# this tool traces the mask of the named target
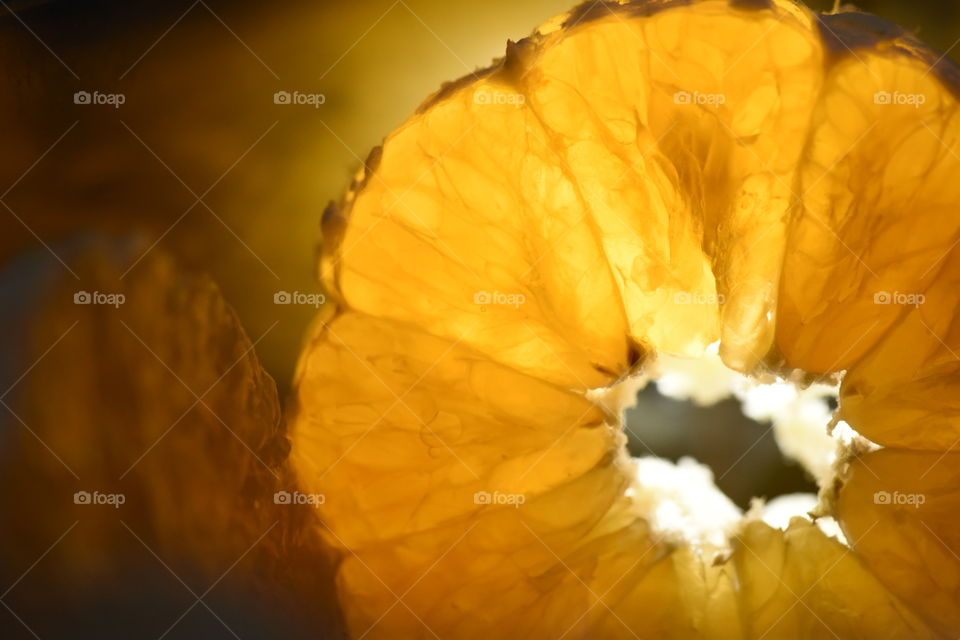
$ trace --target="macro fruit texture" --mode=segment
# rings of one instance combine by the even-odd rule
[[[960,633],[960,540],[956,533],[960,480],[952,451],[957,442],[956,243],[960,240],[957,70],[907,33],[876,18],[851,11],[822,16],[786,0],[645,1],[584,4],[513,44],[498,64],[444,87],[375,150],[343,201],[325,213],[320,276],[333,300],[318,320],[300,362],[290,423],[291,463],[303,491],[324,494],[323,536],[339,552],[338,595],[352,637],[705,638],[951,638]],[[822,493],[816,519],[837,518],[846,540],[800,514],[780,529],[748,515],[720,546],[653,526],[653,512],[667,503],[640,479],[623,443],[621,399],[661,354],[699,357],[715,341],[727,367],[754,376],[780,376],[803,384],[844,375],[838,416],[866,436],[845,449]]]

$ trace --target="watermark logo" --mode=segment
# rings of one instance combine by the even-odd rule
[[[890,492],[881,490],[876,492],[873,497],[874,504],[879,505],[908,505],[913,506],[917,509],[926,502],[926,498],[925,494],[919,494],[901,493],[898,491]]]
[[[109,505],[118,508],[126,502],[126,498],[124,494],[120,493],[102,493],[98,491],[89,492],[87,491],[77,491],[73,496],[73,502],[77,505]]]
[[[480,491],[473,494],[473,500],[475,505],[509,505],[518,508],[526,502],[526,496],[523,494],[502,493],[498,491],[490,492]]]
[[[881,305],[901,305],[918,307],[925,302],[925,294],[913,293],[879,291],[874,293],[873,300],[874,304]]]
[[[688,292],[676,292],[674,295],[674,304],[681,305],[723,305],[725,302],[725,294],[710,294],[699,292],[694,293]]]
[[[104,305],[118,307],[124,304],[126,299],[124,294],[116,293],[105,293],[97,291],[92,292],[82,291],[74,292],[73,301],[75,305]]]
[[[104,93],[97,91],[90,92],[82,90],[73,93],[73,103],[79,105],[109,105],[118,108],[125,103],[126,99],[125,94],[121,93]]]
[[[510,105],[518,108],[526,103],[526,95],[519,93],[504,92],[484,89],[474,93],[474,104],[479,105]]]
[[[274,493],[274,504],[281,505],[308,505],[316,508],[322,505],[326,502],[326,498],[324,494],[304,493],[297,491],[290,492],[281,490]]]
[[[525,294],[512,293],[504,293],[497,291],[492,292],[486,291],[479,291],[474,293],[473,300],[474,304],[482,306],[498,305],[499,306],[511,306],[518,308],[525,303],[526,299]]]
[[[279,105],[307,105],[312,106],[317,109],[326,102],[325,94],[319,93],[303,93],[299,91],[290,92],[281,90],[273,93],[273,103]]]
[[[325,295],[317,293],[304,293],[297,291],[292,292],[282,291],[277,291],[274,295],[274,304],[283,305],[308,305],[318,308],[325,303]]]
[[[691,92],[681,90],[676,92],[673,97],[674,103],[678,105],[692,105],[717,107],[726,103],[726,96],[721,93],[709,94],[711,93],[701,93],[697,91]]]
[[[918,109],[922,105],[926,103],[926,98],[925,94],[917,93],[905,93],[898,91],[889,92],[885,91],[879,91],[874,94],[873,100],[875,105],[901,105],[912,106]]]

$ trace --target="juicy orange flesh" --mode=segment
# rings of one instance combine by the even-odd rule
[[[321,277],[336,302],[320,319],[300,363],[292,456],[304,490],[325,494],[324,533],[343,558],[338,580],[342,606],[354,637],[820,638],[935,638],[960,632],[956,609],[960,543],[952,529],[960,478],[931,472],[930,484],[911,480],[935,454],[907,454],[889,473],[890,491],[929,488],[928,505],[909,534],[925,536],[920,547],[896,536],[902,511],[874,501],[865,457],[825,490],[823,505],[837,514],[852,549],[801,517],[783,531],[750,519],[724,550],[688,546],[651,529],[645,492],[625,451],[620,417],[587,391],[617,385],[661,352],[695,356],[717,339],[726,365],[739,371],[826,374],[849,368],[839,412],[866,436],[885,446],[947,451],[956,441],[955,362],[951,355],[958,229],[954,95],[928,52],[900,32],[889,35],[852,15],[824,27],[823,18],[787,1],[747,3],[705,0],[689,4],[643,2],[578,9],[510,48],[504,62],[443,89],[386,140],[340,208],[327,214]]]

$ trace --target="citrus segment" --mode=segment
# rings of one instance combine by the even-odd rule
[[[530,105],[552,133],[559,164],[572,175],[601,233],[601,242],[621,288],[632,336],[669,352],[699,354],[706,345],[722,337],[721,352],[728,365],[748,371],[767,353],[773,338],[773,307],[797,160],[803,148],[810,110],[819,90],[822,55],[810,16],[785,3],[773,3],[769,10],[733,9],[725,1],[709,1],[635,17],[640,5],[601,5],[585,13],[572,27],[545,40],[537,54],[530,54],[523,78]]]
[[[960,455],[887,449],[873,452],[851,463],[850,473],[839,494],[838,510],[842,527],[853,548],[887,589],[898,596],[946,637],[952,637],[960,627],[960,536],[956,525],[956,515],[960,509]]]
[[[454,87],[391,135],[365,178],[365,186],[339,215],[348,220],[340,242],[328,248],[332,255],[321,270],[328,287],[354,309],[420,326],[432,333],[471,344],[494,359],[571,387],[587,388],[607,385],[632,365],[636,355],[616,300],[619,296],[574,183],[557,164],[551,143],[503,68],[467,86]]]
[[[916,449],[950,450],[960,443],[960,358],[960,327],[957,322],[960,311],[960,252],[951,251],[936,278],[926,292],[909,299],[897,299],[898,303],[910,302],[902,312],[903,317],[868,355],[845,375],[841,392],[843,418],[865,436],[882,445]]]
[[[449,519],[463,519],[484,511],[483,495],[494,501],[500,496],[522,496],[525,501],[552,490],[597,467],[608,468],[622,436],[606,424],[607,414],[583,397],[493,361],[461,341],[450,341],[395,322],[348,311],[331,313],[317,327],[297,377],[299,386],[312,390],[301,397],[292,433],[294,462],[306,489],[328,495],[324,515],[344,544],[354,548],[426,531]]]
[[[852,44],[838,42],[823,84],[822,96],[812,114],[807,149],[799,167],[798,194],[803,204],[790,224],[778,312],[778,346],[793,366],[818,374],[846,369],[862,357],[908,308],[901,302],[923,294],[936,280],[943,267],[944,252],[960,235],[960,219],[955,214],[960,188],[955,176],[960,169],[960,156],[953,150],[960,145],[960,120],[955,85],[945,84],[928,57],[915,54],[916,43],[903,33],[886,37],[874,33],[875,19],[856,22],[848,17],[844,26],[849,32],[827,31],[828,39],[845,38]]]
[[[747,630],[746,637],[791,640],[797,638],[891,639],[914,640],[938,638],[936,634],[878,580],[844,544],[828,536],[815,524],[796,516],[784,532],[757,521],[750,522],[738,537],[734,556],[740,591],[740,606],[745,615]]]
[[[644,571],[622,576],[620,589],[626,592],[613,605],[610,612],[591,629],[579,629],[582,633],[575,637],[628,638],[638,637],[668,640],[721,640],[745,637],[740,612],[737,605],[736,579],[729,565],[711,566],[699,552],[690,548],[679,548],[648,569],[643,567]]]

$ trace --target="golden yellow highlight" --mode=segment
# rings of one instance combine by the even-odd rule
[[[329,496],[323,512],[326,539],[343,555],[337,583],[348,626],[355,637],[822,638],[937,638],[959,632],[960,563],[954,523],[960,484],[955,465],[929,454],[883,451],[841,461],[834,484],[824,487],[821,515],[836,515],[852,548],[800,517],[782,531],[749,516],[725,550],[676,541],[652,529],[616,412],[589,391],[618,385],[660,352],[696,356],[717,339],[726,365],[746,373],[825,374],[849,369],[839,414],[881,445],[947,451],[958,437],[956,394],[955,318],[960,191],[955,89],[927,50],[904,34],[855,14],[817,15],[787,1],[753,2],[705,1],[584,5],[516,44],[496,66],[446,87],[385,140],[339,208],[327,212],[320,275],[335,303],[318,322],[299,366],[296,414],[290,419],[293,465],[305,490]],[[930,501],[923,506],[883,503],[879,479]]]

